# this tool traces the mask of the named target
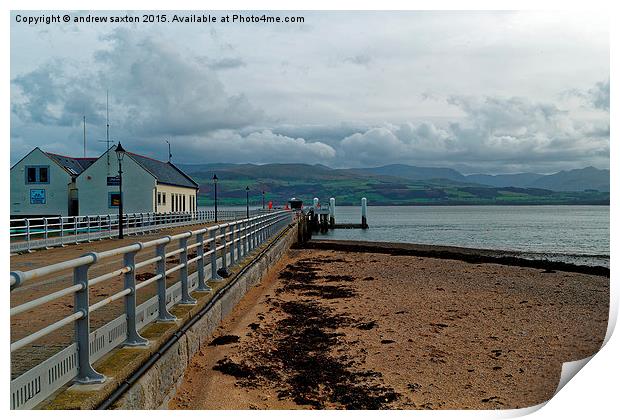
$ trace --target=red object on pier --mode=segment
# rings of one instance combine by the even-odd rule
[[[272,201],[269,201],[268,204],[268,208],[270,211],[273,207],[273,205]]]

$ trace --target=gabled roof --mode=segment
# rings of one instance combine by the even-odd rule
[[[42,152],[62,167],[73,176],[77,176],[95,162],[98,158],[74,158],[57,154],[46,152]]]
[[[128,155],[141,166],[155,177],[159,183],[196,189],[200,186],[190,177],[170,162],[164,162],[151,158],[133,153],[127,152],[126,154]]]

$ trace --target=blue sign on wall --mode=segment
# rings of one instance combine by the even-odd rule
[[[30,192],[30,204],[46,204],[46,190],[44,189],[31,189]]]

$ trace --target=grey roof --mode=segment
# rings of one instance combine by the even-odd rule
[[[135,161],[153,175],[157,180],[160,183],[185,187],[197,189],[199,186],[195,181],[170,162],[164,162],[144,156],[129,152],[127,152]]]
[[[47,152],[43,152],[51,159],[57,163],[73,176],[77,176],[95,162],[98,158],[74,158]]]

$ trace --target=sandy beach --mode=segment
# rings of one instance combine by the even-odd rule
[[[538,404],[552,397],[559,381],[562,362],[588,357],[600,348],[606,331],[609,300],[609,279],[604,276],[485,263],[381,253],[292,249],[260,286],[251,290],[215,333],[214,340],[194,357],[176,396],[168,406],[174,409],[491,409],[520,408]]]

